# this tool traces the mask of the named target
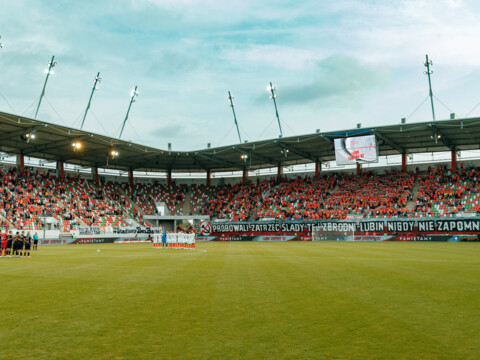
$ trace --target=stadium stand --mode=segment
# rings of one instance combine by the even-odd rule
[[[164,202],[167,205],[171,215],[182,215],[183,203],[184,205],[186,188],[184,185],[178,186],[174,185],[170,187],[164,185],[144,184],[137,183],[133,186],[128,183],[120,183],[118,184],[127,195],[143,210],[146,215],[152,215],[157,213],[156,207],[156,203]]]
[[[195,213],[201,215],[209,215],[214,218],[223,219],[228,219],[233,221],[244,220],[249,220],[261,202],[263,198],[271,188],[275,180],[264,180],[255,184],[248,182],[244,184],[227,185],[212,187],[211,188],[203,186],[193,188],[192,193],[192,202]]]
[[[61,198],[68,206],[73,213],[89,226],[111,227],[116,226],[128,226],[126,219],[129,217],[123,207],[119,196],[111,199],[108,195],[112,188],[107,185],[98,187],[93,182],[77,176],[67,175],[64,181],[58,182],[58,189],[61,194]]]
[[[351,215],[376,218],[397,216],[395,217],[404,217],[408,216],[409,211],[406,207],[408,200],[413,198],[412,192],[414,180],[413,174],[406,172],[391,171],[381,175],[376,175],[372,172],[366,172],[361,175],[339,174],[338,189],[333,192],[330,197],[325,199],[325,209],[339,209],[339,218],[345,218]]]
[[[323,218],[328,215],[334,216],[336,211],[323,207],[324,200],[329,197],[337,182],[337,176],[330,174],[321,176],[316,179],[306,177],[293,180],[284,179],[277,184],[273,184],[273,179],[270,183],[271,187],[261,200],[261,204],[253,219],[265,218],[278,218],[286,220],[306,219],[316,219]]]
[[[344,219],[350,216],[375,217],[408,216],[409,211],[406,207],[408,201],[412,199],[412,191],[414,180],[413,174],[393,171],[385,174],[378,175],[368,172],[359,176],[346,173],[330,173],[322,175],[315,179],[308,177],[301,177],[291,180],[285,178],[280,181],[275,179],[254,183],[220,186],[215,187],[195,186],[192,191],[192,203],[196,214],[209,215],[215,218],[235,220],[257,220],[263,218],[277,218],[287,220],[334,219]]]
[[[144,226],[151,226],[148,222],[144,221],[143,218],[142,210],[139,211],[135,205],[121,190],[117,185],[110,181],[105,183],[100,187],[105,198],[109,198],[115,202],[121,209],[124,216],[127,216],[133,219],[141,225]],[[113,226],[119,226],[118,224]]]
[[[452,216],[459,213],[478,213],[480,209],[479,201],[480,193],[479,176],[480,178],[480,168],[475,168],[471,167],[465,168],[461,167],[457,172],[453,173],[442,166],[438,166],[434,169],[430,169],[418,175],[420,184],[417,196],[415,211],[415,216]]]
[[[14,168],[1,173],[0,180],[0,190],[1,212],[4,218],[17,229],[29,229],[34,230],[43,227],[43,219],[48,216],[56,219],[62,230],[67,231],[76,228],[79,223],[68,209],[65,209],[59,201],[57,197],[61,194],[56,187],[57,182],[56,177],[47,173],[38,171],[26,170],[20,175]]]
[[[188,193],[191,211],[195,215],[208,215],[212,218],[236,221],[270,218],[291,220],[402,217],[446,217],[480,213],[480,168],[462,165],[453,173],[444,166],[413,172],[387,171],[380,174],[368,171],[358,175],[347,172],[326,172],[315,178],[307,176],[290,179],[286,178],[257,180],[252,182],[212,186],[200,185],[183,185],[133,184],[107,181],[97,184],[78,175],[67,174],[63,180],[43,170],[29,168],[20,174],[13,168],[0,171],[0,224],[1,228],[42,229],[45,217],[56,219],[55,226],[62,231],[74,230],[79,226],[120,227],[136,225],[150,226],[143,216],[157,214],[157,203],[165,203],[172,215],[180,215]]]

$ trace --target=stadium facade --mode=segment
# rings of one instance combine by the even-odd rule
[[[95,223],[96,211],[89,212],[93,220],[79,219],[74,227],[63,228],[78,239],[84,236],[101,236],[98,231],[120,234],[116,228],[134,228],[123,234],[148,233],[144,228],[153,226],[176,227],[183,222],[198,228],[198,232],[207,240],[387,240],[430,238],[440,241],[474,240],[479,233],[475,208],[461,206],[459,211],[437,212],[434,219],[426,219],[433,214],[386,213],[369,220],[373,212],[319,218],[304,216],[295,218],[275,217],[234,217],[216,219],[216,214],[183,214],[169,208],[172,204],[165,203],[167,213],[149,212],[133,199],[139,199],[135,184],[151,183],[153,187],[160,185],[158,177],[149,174],[163,174],[165,193],[175,187],[178,199],[188,193],[188,185],[200,185],[198,180],[192,180],[191,174],[204,174],[205,187],[220,187],[227,183],[252,184],[264,181],[262,176],[251,177],[252,171],[258,175],[261,171],[275,169],[276,174],[271,185],[278,187],[282,179],[293,178],[298,175],[285,176],[284,168],[311,168],[311,179],[317,179],[326,173],[334,173],[325,168],[335,160],[337,141],[348,138],[370,137],[374,139],[377,154],[388,161],[376,170],[389,172],[388,158],[398,157],[402,160],[393,168],[400,173],[430,171],[431,163],[418,164],[407,163],[410,157],[423,154],[450,153],[450,162],[441,165],[442,171],[448,171],[447,180],[452,180],[458,172],[465,172],[463,165],[457,169],[458,152],[478,152],[480,141],[480,118],[455,119],[454,113],[448,120],[408,124],[402,121],[398,124],[371,128],[361,128],[303,135],[182,152],[152,148],[147,146],[6,113],[0,113],[0,148],[4,159],[15,156],[16,173],[21,175],[28,168],[31,174],[40,172],[45,174],[42,180],[55,178],[59,181],[76,177],[78,186],[70,189],[68,184],[63,184],[62,193],[78,191],[89,208],[96,206],[86,198],[100,194],[106,183],[109,191],[98,196],[108,221],[101,224]],[[71,219],[78,217],[74,211],[81,204],[73,195],[58,202],[63,210],[72,207]],[[39,160],[39,164],[54,163],[55,169],[27,167],[25,158]],[[362,176],[361,159],[355,151],[353,158],[353,176]],[[8,209],[2,208],[2,220],[6,226],[17,227],[8,217]],[[228,173],[242,175],[226,181],[224,177],[218,177],[212,182],[212,175]],[[113,219],[111,214],[123,212],[123,218]],[[118,171],[117,176],[111,181],[113,176],[105,176],[110,171]],[[475,168],[476,158],[467,166]],[[8,171],[8,163],[3,163],[4,173]],[[476,196],[478,188],[475,188],[469,192]],[[68,171],[68,164],[78,171]],[[348,231],[338,231],[343,226],[347,226]],[[116,205],[104,205],[112,200]],[[465,200],[458,195],[460,204]],[[421,181],[413,175],[413,181]],[[74,242],[70,238],[63,243]]]

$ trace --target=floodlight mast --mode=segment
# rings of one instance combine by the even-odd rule
[[[95,77],[93,86],[92,87],[92,91],[86,108],[81,125],[80,129],[83,129],[83,127],[88,111],[90,107],[92,98],[95,91],[96,90],[98,89],[98,85],[101,81],[102,79],[99,77],[100,73],[101,72],[98,72],[96,77]]]
[[[133,103],[133,102],[137,101],[134,99],[138,96],[137,87],[136,85],[135,87],[131,94],[131,97],[129,106],[120,132],[119,139],[120,139],[123,133],[124,127],[128,119],[129,113],[130,110]]]
[[[229,105],[232,109],[233,114],[238,136],[240,143],[242,143],[241,134],[240,136],[239,128],[235,112],[234,108],[235,104],[233,102],[234,97],[232,96],[231,95],[230,91],[228,91],[228,95],[227,99],[229,100]]]
[[[430,75],[434,72],[430,70],[430,67],[434,65],[433,64],[432,61],[428,59],[428,53],[426,56],[426,60],[424,64],[424,65],[427,69],[427,71],[424,71],[424,74],[426,74],[428,78],[429,88],[429,97],[430,95],[432,113],[433,121],[435,121],[435,115],[433,99],[433,95]]]
[[[40,96],[39,101],[34,117],[34,119],[36,119],[44,94],[45,96],[45,91],[46,87],[49,77],[49,75],[53,73],[52,69],[57,65],[57,62],[54,62],[54,56],[52,56],[52,57],[48,64],[49,64],[49,66],[47,70],[47,73],[43,88]]]
[[[276,103],[276,99],[277,95],[275,94],[276,90],[274,86],[273,87],[272,82],[270,82],[270,86],[267,89],[271,92],[270,99],[271,97],[274,103],[276,116],[277,119],[280,132],[280,137],[283,137],[283,134],[280,121],[277,107]]]

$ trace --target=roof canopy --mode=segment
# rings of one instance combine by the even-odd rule
[[[153,171],[202,171],[206,170],[221,171],[250,170],[315,162],[330,161],[335,159],[333,143],[334,139],[350,136],[374,134],[377,139],[380,156],[401,154],[480,149],[480,118],[469,118],[393,125],[319,133],[250,142],[200,150],[184,151],[169,151],[146,146],[89,132],[11,114],[0,112],[0,150],[9,154],[18,154],[53,161],[61,161],[87,167],[97,167],[124,170]],[[73,142],[81,142],[81,148],[72,147]],[[113,149],[120,154],[113,158],[110,154]],[[35,138],[27,138],[25,134],[35,134]]]

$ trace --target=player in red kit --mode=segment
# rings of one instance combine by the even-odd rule
[[[1,234],[0,256],[4,256],[4,258],[7,254],[7,235],[6,231]]]

